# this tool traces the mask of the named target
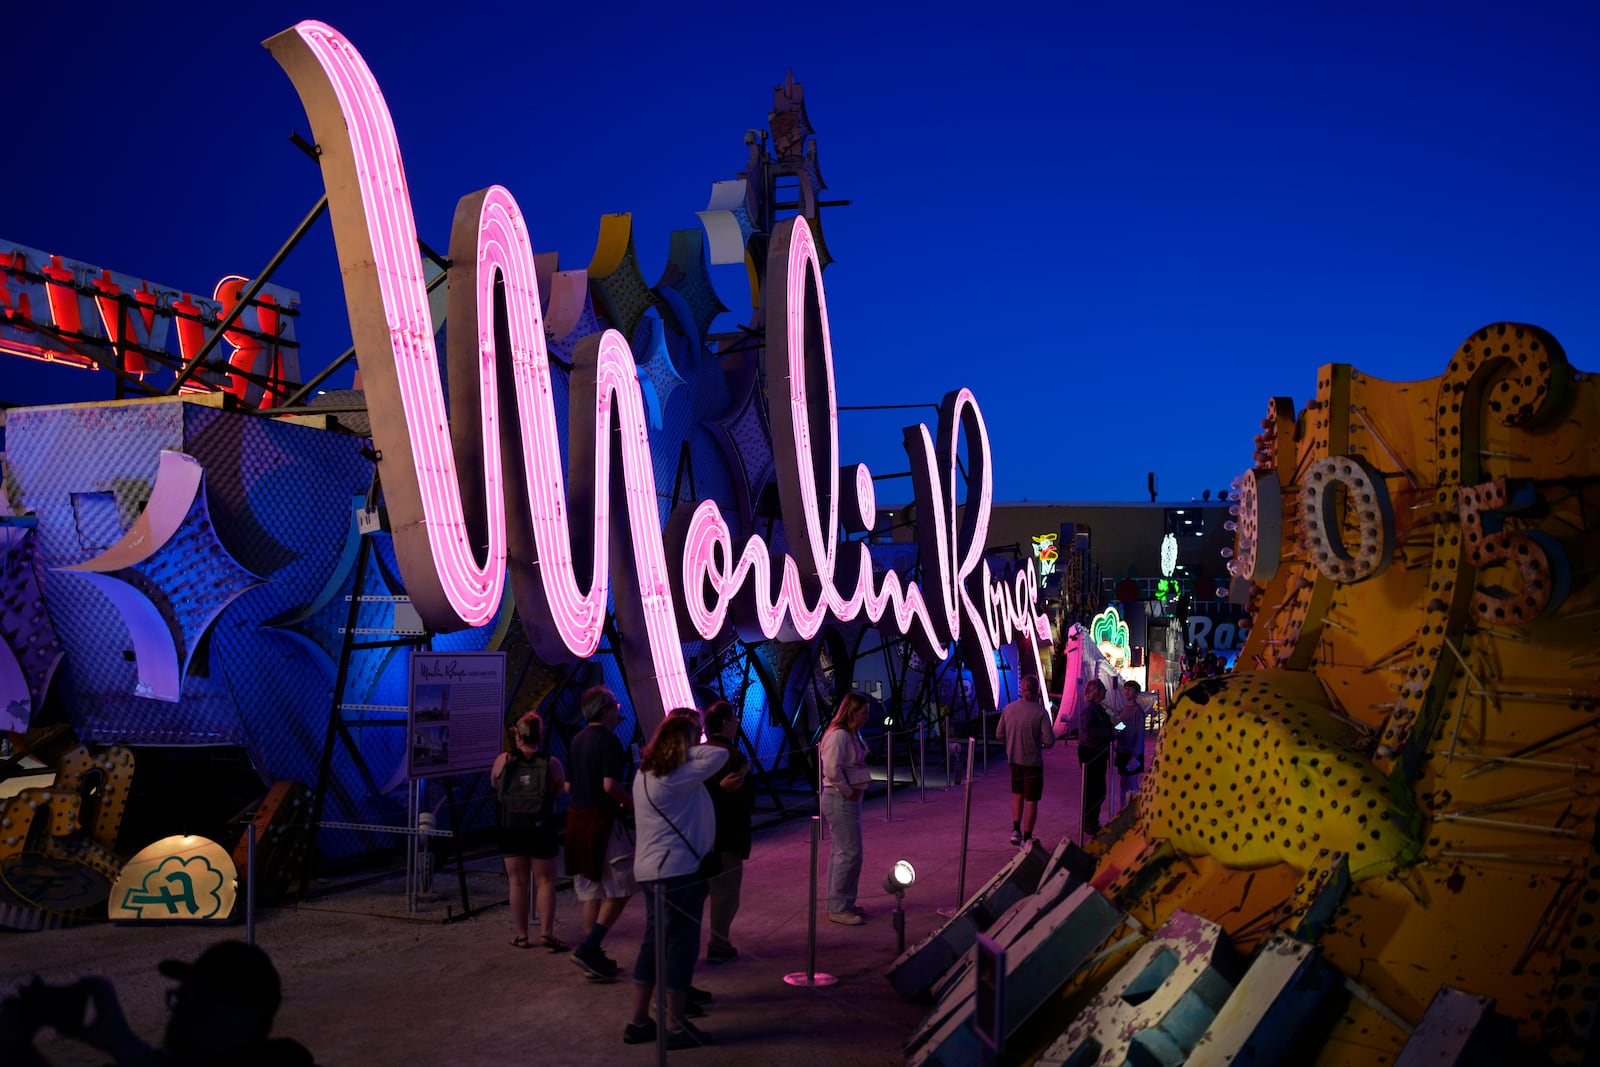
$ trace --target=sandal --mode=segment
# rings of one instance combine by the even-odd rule
[[[531,947],[527,937],[523,935],[518,935],[511,940],[510,945],[515,948],[522,949],[528,949]]]
[[[542,938],[542,944],[545,949],[552,953],[563,953],[569,951],[569,947],[567,943],[552,935],[544,935]]]

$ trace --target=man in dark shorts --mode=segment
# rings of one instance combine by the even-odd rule
[[[1055,738],[1050,718],[1040,698],[1041,690],[1038,677],[1030,675],[1021,678],[1019,699],[1008,704],[1001,714],[997,728],[997,738],[1005,744],[1012,777],[1013,809],[1013,829],[1010,839],[1011,845],[1023,845],[1031,840],[1043,784],[1043,750],[1052,746]]]
[[[632,798],[627,786],[627,755],[615,732],[621,709],[614,695],[605,686],[595,686],[584,692],[580,706],[588,725],[574,738],[568,749],[571,792],[566,841],[566,871],[573,879],[575,893],[582,904],[584,939],[570,958],[592,978],[615,979],[619,965],[603,952],[602,940],[621,915],[636,887],[632,873],[632,843],[622,817],[632,809]]]

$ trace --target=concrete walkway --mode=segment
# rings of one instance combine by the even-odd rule
[[[285,999],[275,1032],[306,1043],[321,1064],[485,1064],[504,1060],[586,1065],[600,1058],[643,1064],[655,1058],[655,1046],[622,1045],[621,1030],[631,1011],[632,985],[590,983],[567,956],[511,949],[508,911],[502,904],[460,922],[443,923],[445,900],[423,915],[406,915],[404,883],[397,877],[354,890],[319,895],[306,905],[265,910],[258,920],[257,941],[272,954],[284,979]],[[861,899],[869,920],[860,928],[818,923],[817,969],[839,978],[832,988],[793,988],[782,981],[786,973],[806,970],[810,826],[798,818],[759,832],[745,871],[742,909],[732,929],[738,960],[697,967],[695,983],[716,995],[700,1025],[716,1039],[713,1047],[671,1054],[701,1063],[751,1063],[751,1055],[772,1055],[772,1062],[877,1065],[903,1062],[902,1046],[927,1009],[898,999],[883,976],[896,955],[892,899],[880,886],[896,859],[914,863],[918,879],[905,898],[907,944],[914,944],[944,922],[936,910],[956,903],[963,806],[963,788],[920,790],[902,783],[893,794],[893,822],[883,821],[889,802],[880,791],[866,802]],[[63,931],[0,935],[0,986],[9,991],[35,971],[53,982],[95,972],[115,981],[134,1029],[154,1040],[165,1024],[164,990],[172,984],[154,972],[161,958],[194,958],[211,940],[244,936],[243,927],[120,927],[102,924]],[[966,892],[974,892],[1012,855],[1009,774],[998,747],[974,779]],[[1078,829],[1079,772],[1072,744],[1059,744],[1046,754],[1046,785],[1037,834],[1048,848]],[[605,944],[628,974],[642,934],[643,897],[634,899]],[[496,859],[468,864],[473,904],[504,898],[504,878]],[[105,1058],[74,1043],[46,1038],[39,1045],[56,1064],[102,1064]],[[578,904],[565,889],[559,896],[557,933],[571,942],[578,938]],[[441,893],[457,891],[453,869],[435,879]],[[825,886],[828,842],[823,836],[818,880]]]

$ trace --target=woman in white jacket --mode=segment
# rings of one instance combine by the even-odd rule
[[[867,719],[870,699],[865,693],[853,691],[843,698],[819,745],[823,781],[821,808],[832,838],[828,880],[828,916],[830,921],[844,925],[861,925],[865,915],[856,903],[862,860],[861,804],[872,778],[866,763],[866,747],[859,734]]]
[[[689,1024],[686,1015],[694,965],[699,952],[702,914],[708,888],[700,864],[706,854],[714,854],[715,816],[705,782],[727,762],[727,749],[699,745],[698,714],[692,718],[675,713],[661,723],[645,749],[633,785],[636,837],[633,876],[647,894],[646,930],[633,971],[635,990],[633,1017],[624,1029],[624,1042],[632,1044],[656,1040],[656,1027],[648,1012],[657,979],[665,982],[669,1014],[667,1044],[668,1049],[690,1048],[710,1043],[710,1036]],[[665,975],[656,975],[656,938],[654,898],[658,891],[664,898]]]

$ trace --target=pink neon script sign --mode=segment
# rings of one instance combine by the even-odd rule
[[[743,637],[810,639],[829,618],[888,620],[932,658],[944,658],[955,639],[987,669],[977,679],[992,704],[997,687],[994,650],[1018,637],[1040,670],[1036,643],[1050,640],[1030,568],[1010,587],[992,582],[982,554],[992,474],[982,416],[970,392],[953,393],[944,401],[937,447],[921,425],[905,432],[924,521],[924,566],[934,593],[932,611],[919,586],[889,573],[876,583],[868,547],[839,535],[871,529],[876,509],[869,471],[857,464],[841,494],[831,348],[816,242],[803,217],[786,221],[773,236],[768,277],[786,279],[772,295],[774,330],[766,352],[781,505],[793,548],[774,573],[767,544],[752,536],[739,546],[715,502],[677,508],[661,530],[646,420],[632,352],[614,329],[582,340],[575,352],[569,397],[569,471],[561,470],[559,431],[531,242],[516,199],[498,185],[462,198],[452,227],[448,365],[457,388],[447,419],[413,215],[392,120],[370,69],[349,41],[323,23],[306,21],[266,42],[302,96],[320,147],[354,335],[401,572],[420,616],[437,630],[485,623],[501,603],[506,575],[532,643],[545,658],[588,657],[597,650],[611,590],[637,711],[647,728],[668,708],[693,704],[678,624],[709,640],[731,620]],[[956,444],[964,431],[972,467],[958,531]],[[496,368],[509,364],[512,397],[500,396]],[[521,456],[521,478],[506,478],[505,455]]]

